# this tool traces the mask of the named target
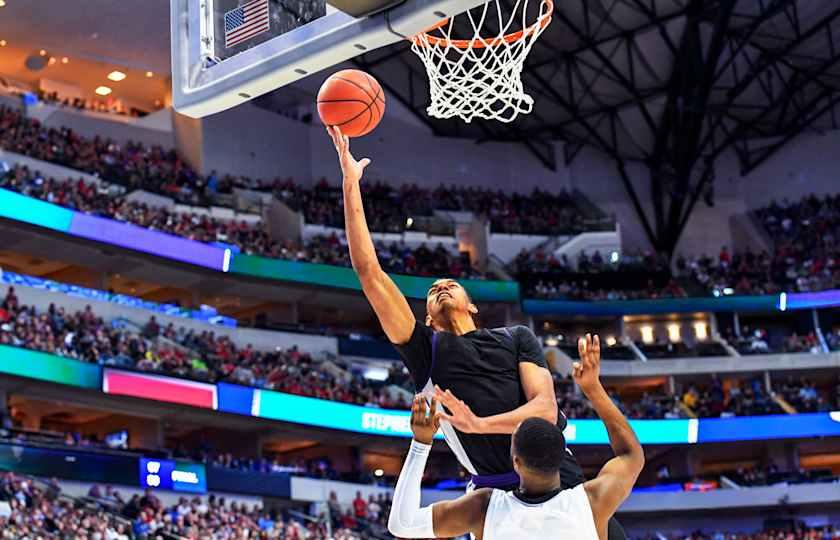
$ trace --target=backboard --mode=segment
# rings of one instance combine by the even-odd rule
[[[483,4],[487,0],[330,0],[329,4],[322,0],[170,0],[173,105],[178,112],[196,118],[217,113],[368,51],[383,47],[414,35],[446,18]]]

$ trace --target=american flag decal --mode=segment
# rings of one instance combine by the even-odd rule
[[[225,33],[225,47],[229,48],[265,32],[270,29],[268,0],[253,0],[225,13],[224,17]]]

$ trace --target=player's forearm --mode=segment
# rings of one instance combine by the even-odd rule
[[[634,432],[629,423],[602,386],[599,384],[597,388],[584,392],[601,420],[606,425],[611,447],[616,456],[623,457],[637,461],[640,470],[644,462],[644,454],[641,446]]]
[[[362,280],[381,270],[377,257],[374,245],[367,224],[361,194],[360,182],[345,180],[343,183],[345,226],[351,260],[354,269]]]
[[[412,443],[400,474],[394,493],[392,507],[388,522],[388,528],[392,535],[403,538],[434,538],[432,507],[421,508],[421,481],[431,447],[415,440]]]
[[[478,432],[488,434],[512,434],[516,427],[524,420],[533,417],[540,417],[554,424],[557,422],[557,403],[540,395],[530,401],[514,410],[505,413],[479,418],[480,428]]]

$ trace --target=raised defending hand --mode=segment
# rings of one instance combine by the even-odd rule
[[[600,341],[598,335],[585,334],[587,336],[579,338],[578,345],[580,361],[573,363],[573,378],[584,393],[587,394],[592,391],[598,389],[601,385],[599,378],[600,372]]]
[[[424,444],[432,444],[434,436],[437,432],[439,428],[439,420],[437,410],[437,401],[432,399],[430,408],[427,415],[427,405],[424,396],[417,394],[414,399],[411,414],[411,427],[415,440]]]
[[[481,418],[475,415],[467,404],[460,400],[449,390],[443,391],[439,386],[435,385],[435,398],[439,400],[441,404],[445,406],[449,413],[442,410],[437,414],[440,418],[447,421],[455,428],[464,433],[482,433]]]
[[[345,181],[356,183],[361,180],[364,170],[370,163],[370,159],[364,158],[358,161],[354,158],[350,151],[349,137],[343,134],[338,126],[326,126],[327,131],[331,137],[339,157],[340,164]]]

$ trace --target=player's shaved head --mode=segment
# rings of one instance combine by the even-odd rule
[[[512,456],[528,469],[538,473],[548,474],[557,473],[561,466],[565,449],[565,438],[559,427],[541,418],[533,417],[525,420],[518,426],[512,437]]]

